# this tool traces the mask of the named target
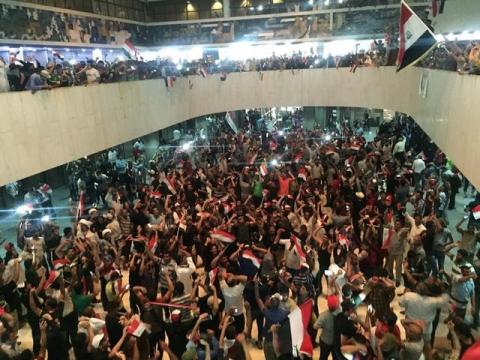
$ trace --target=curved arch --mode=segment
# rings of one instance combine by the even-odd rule
[[[44,171],[48,169],[184,121],[191,118],[213,113],[257,107],[292,106],[332,106],[365,107],[395,110],[411,115],[438,145],[457,165],[473,184],[480,188],[480,172],[476,171],[476,147],[480,139],[480,133],[476,125],[476,108],[480,92],[480,76],[462,76],[448,72],[413,68],[397,73],[394,68],[359,68],[354,74],[345,69],[320,69],[272,71],[264,72],[262,77],[258,72],[230,73],[225,81],[220,81],[220,75],[212,75],[205,79],[199,76],[177,79],[173,88],[167,89],[163,80],[138,81],[85,87],[64,88],[32,94],[27,92],[2,94],[0,100],[3,116],[0,125],[0,138],[2,149],[0,157],[0,185]],[[422,76],[428,87],[425,98],[419,95],[419,83]]]

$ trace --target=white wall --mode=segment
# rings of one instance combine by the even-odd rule
[[[480,30],[480,0],[446,0],[443,14],[438,14],[436,18],[432,18],[432,24],[435,30],[435,33],[443,33],[441,34],[460,32],[466,31],[471,32]]]
[[[137,81],[95,86],[67,88],[39,92],[33,95],[29,92],[0,94],[1,119],[0,124],[0,185],[38,173],[73,160],[150,133],[194,117],[212,113],[256,107],[291,106],[340,106],[390,109],[410,114],[448,155],[475,185],[480,189],[480,176],[477,147],[480,142],[477,111],[480,100],[480,76],[461,76],[454,72],[432,71],[415,68],[396,73],[393,68],[360,68],[353,74],[346,69],[322,69],[264,72],[263,82],[258,73],[231,73],[225,82],[219,81],[219,75],[212,75],[205,79],[199,76],[178,79],[173,88],[167,89],[162,80]],[[430,79],[427,99],[419,96],[419,81],[422,73]],[[189,90],[189,79],[194,86]]]

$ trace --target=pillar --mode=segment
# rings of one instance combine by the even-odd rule
[[[223,0],[223,16],[224,18],[228,18],[231,17],[230,0]]]

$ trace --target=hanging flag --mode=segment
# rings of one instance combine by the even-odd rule
[[[225,119],[228,124],[232,130],[233,130],[235,134],[238,134],[238,129],[230,114],[230,112],[226,112]]]
[[[431,13],[432,17],[436,17],[438,15],[440,6],[440,0],[432,0],[431,9]]]
[[[129,58],[134,60],[138,60],[139,56],[139,52],[133,44],[130,39],[126,39],[123,46],[123,49],[127,54]]]
[[[476,206],[472,208],[472,214],[475,220],[479,220],[480,218],[480,205],[476,205]]]
[[[235,241],[235,236],[229,232],[217,229],[211,232],[211,236],[215,239],[226,243],[231,243]]]
[[[268,174],[268,170],[266,162],[264,161],[260,166],[260,173],[262,177],[264,177]]]
[[[397,71],[399,71],[406,67],[414,65],[419,61],[423,59],[436,44],[437,42],[433,33],[427,26],[404,1],[402,1],[400,15],[400,43],[397,61]]]
[[[55,259],[57,260],[53,260],[53,263],[54,269],[58,271],[62,269],[67,265],[71,263],[70,262],[68,259]]]
[[[153,233],[150,237],[149,241],[147,245],[150,252],[155,253],[156,250],[158,245],[158,235],[157,231],[153,231]]]
[[[294,244],[294,249],[296,254],[300,257],[301,261],[302,264],[306,264],[306,255],[302,248],[300,239],[296,236],[292,234],[291,236],[291,240]]]
[[[242,253],[241,257],[244,259],[248,260],[258,269],[260,268],[261,264],[261,259],[257,258],[254,253],[250,250],[249,249],[245,249]]]
[[[338,240],[339,244],[347,248],[349,248],[350,242],[350,240],[343,234],[339,234],[338,236]]]
[[[77,208],[76,220],[78,221],[83,214],[84,208],[84,194],[81,190],[79,200]]]
[[[172,195],[176,195],[177,193],[174,186],[171,181],[167,178],[166,177],[163,181],[164,185],[165,184]]]
[[[391,228],[383,228],[383,236],[382,249],[386,249],[388,248],[391,241],[391,239],[394,233],[394,230]]]
[[[311,358],[313,357],[313,344],[307,329],[311,319],[313,308],[313,301],[309,299],[290,313],[287,320],[283,321],[280,325],[278,332],[279,338],[283,340],[280,345],[280,354],[283,355],[291,354],[296,358],[302,355],[306,355]]]
[[[216,280],[219,270],[217,267],[209,271],[208,275],[209,279],[209,282],[210,286],[213,286]]]
[[[165,79],[165,83],[167,88],[172,88],[174,86],[174,82],[176,79],[175,77],[171,76],[167,76]]]
[[[44,290],[45,289],[49,288],[57,279],[60,275],[61,274],[57,271],[53,270],[49,272],[49,276],[45,282],[44,286]]]
[[[127,329],[127,333],[136,337],[140,337],[144,332],[146,329],[146,327],[143,322],[140,321],[136,319],[133,319]]]

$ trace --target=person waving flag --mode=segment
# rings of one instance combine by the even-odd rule
[[[433,32],[428,27],[415,13],[407,4],[405,1],[401,1],[400,18],[400,42],[397,60],[397,72],[407,67],[414,65],[425,57],[435,46],[437,42]]]

